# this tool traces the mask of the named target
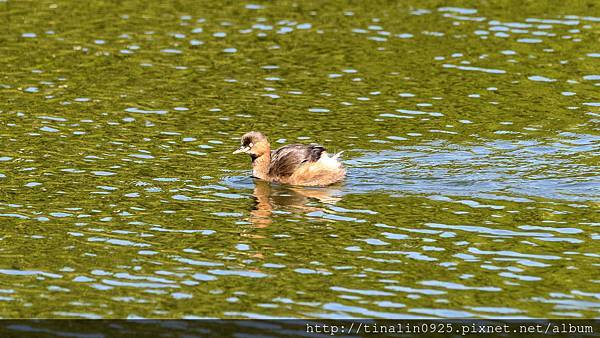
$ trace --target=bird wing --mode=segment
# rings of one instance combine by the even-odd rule
[[[283,177],[292,175],[299,166],[307,162],[314,162],[318,161],[325,150],[325,148],[319,145],[313,144],[309,145],[293,144],[279,148],[272,153],[271,162],[269,170],[269,175]]]

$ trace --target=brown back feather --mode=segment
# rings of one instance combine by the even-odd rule
[[[293,144],[279,148],[272,153],[271,162],[269,170],[269,175],[283,177],[292,175],[298,167],[307,162],[314,162],[318,161],[325,150],[324,147],[314,144],[309,145]]]

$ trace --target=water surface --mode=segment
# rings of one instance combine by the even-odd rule
[[[0,145],[0,317],[83,318],[333,318],[598,317],[600,310],[599,197],[600,47],[600,8],[593,1],[544,6],[533,2],[520,7],[443,1],[373,2],[296,2],[258,3],[181,1],[165,4],[124,1],[31,1],[0,1],[0,69]],[[349,174],[345,183],[325,188],[284,187],[251,179],[249,158],[231,155],[244,131],[261,130],[274,145],[319,142],[332,152],[343,150]]]

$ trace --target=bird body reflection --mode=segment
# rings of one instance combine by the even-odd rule
[[[272,217],[274,210],[279,209],[292,212],[304,212],[323,211],[323,208],[311,205],[310,201],[317,201],[328,204],[334,204],[340,200],[341,190],[335,186],[321,187],[305,187],[274,184],[255,178],[253,179],[255,186],[253,192],[255,200],[255,204],[254,208],[251,212],[250,221],[256,227],[264,227],[269,226],[272,222]]]

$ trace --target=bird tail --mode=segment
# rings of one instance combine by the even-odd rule
[[[333,159],[337,160],[344,152],[345,151],[341,151],[337,153],[332,156],[332,160]]]

